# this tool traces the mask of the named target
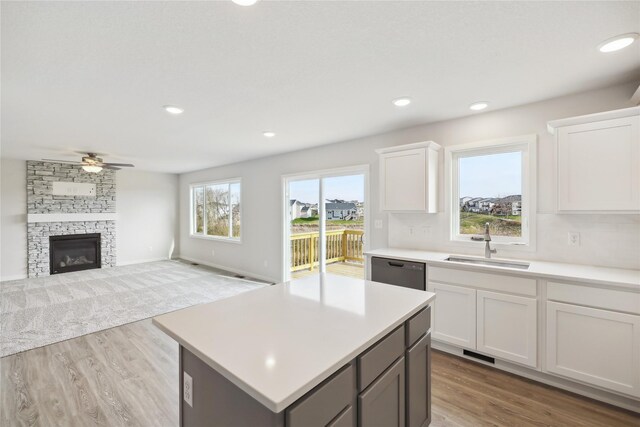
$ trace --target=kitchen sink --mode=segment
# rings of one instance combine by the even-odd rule
[[[525,270],[529,268],[530,264],[525,262],[522,262],[499,259],[492,259],[472,257],[454,256],[452,255],[445,259],[445,261],[465,263],[469,264],[482,265],[506,268],[513,268]]]

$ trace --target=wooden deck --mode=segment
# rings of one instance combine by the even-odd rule
[[[335,262],[327,265],[327,272],[344,276],[362,279],[364,278],[364,264],[348,262]],[[311,275],[318,274],[318,269],[317,267],[312,271],[307,269],[293,272],[291,274],[292,279],[295,279]]]

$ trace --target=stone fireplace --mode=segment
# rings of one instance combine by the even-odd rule
[[[27,219],[28,271],[29,278],[91,268],[115,267],[116,259],[115,171],[105,170],[97,174],[84,171],[77,165],[31,161],[27,161]],[[78,185],[88,185],[92,190],[88,194],[80,195],[73,194]],[[95,247],[91,253],[87,244],[90,239]],[[70,236],[76,236],[75,249],[72,244]],[[59,259],[58,249],[63,249]]]

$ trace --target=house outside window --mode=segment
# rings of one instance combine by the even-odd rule
[[[239,179],[220,181],[191,185],[191,236],[234,241],[239,242],[241,237],[241,183]]]
[[[450,184],[448,191],[448,211],[450,215],[450,236],[452,241],[460,243],[479,244],[474,242],[480,236],[484,234],[485,224],[489,224],[490,233],[493,241],[498,244],[532,246],[535,223],[531,218],[535,215],[536,153],[536,135],[530,135],[449,147],[445,149],[447,172]]]

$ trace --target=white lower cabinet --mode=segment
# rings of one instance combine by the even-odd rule
[[[459,346],[471,349],[476,349],[476,290],[464,287],[441,284],[431,282],[428,287],[430,292],[436,293],[436,299],[433,305],[432,313],[433,323],[432,338],[438,340]]]
[[[477,295],[477,350],[503,359],[519,363],[533,367],[537,367],[537,299],[478,290]]]
[[[581,306],[548,301],[547,306],[547,370],[563,376],[636,397],[640,397],[640,316]]]

